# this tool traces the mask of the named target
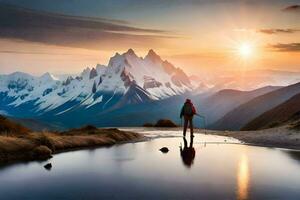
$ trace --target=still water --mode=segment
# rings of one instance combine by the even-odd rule
[[[153,139],[143,142],[124,144],[106,148],[101,148],[63,153],[56,155],[51,159],[45,162],[34,162],[22,163],[0,167],[0,199],[128,199],[213,199],[230,200],[235,199],[239,200],[256,199],[300,199],[300,152],[281,149],[250,146],[239,144],[238,140],[219,136],[196,134],[192,142],[189,137],[184,142],[180,131],[137,130]],[[43,166],[48,162],[52,162],[52,170],[46,170]],[[158,150],[165,146],[171,150],[167,153],[163,153]]]

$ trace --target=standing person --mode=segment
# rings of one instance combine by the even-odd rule
[[[193,117],[196,113],[196,110],[192,103],[190,99],[186,99],[186,100],[181,110],[180,117],[180,118],[184,117],[184,122],[183,135],[185,138],[186,134],[187,127],[189,124],[190,128],[191,137],[193,137]]]

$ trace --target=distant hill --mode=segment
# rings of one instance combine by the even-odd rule
[[[0,116],[0,135],[16,135],[27,134],[30,130],[19,124],[13,121],[12,121],[1,115]]]
[[[37,120],[39,119],[21,118],[7,117],[8,120],[12,121],[21,125],[33,131],[53,131],[62,130],[64,126],[62,124],[51,122],[53,123],[46,123],[48,122]]]
[[[223,117],[215,123],[210,126],[210,128],[220,130],[239,130],[249,122],[263,113],[273,108],[286,101],[293,96],[300,93],[300,82],[295,84],[281,88],[277,90],[273,91],[257,97],[239,106],[228,113]]]
[[[255,130],[273,127],[276,126],[282,125],[292,120],[296,120],[300,119],[300,93],[299,93],[288,100],[272,109],[262,114],[256,118],[245,125],[242,129],[243,130]]]
[[[225,89],[215,93],[212,95],[199,102],[194,103],[200,110],[200,112],[204,112],[206,116],[207,123],[210,124],[215,122],[225,115],[225,114],[242,104],[247,102],[254,98],[267,93],[282,88],[279,86],[267,86],[254,90],[248,91],[244,91],[229,89]]]

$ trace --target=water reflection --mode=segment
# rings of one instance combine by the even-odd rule
[[[49,162],[31,162],[24,164],[15,164],[5,168],[0,168],[0,199],[46,199],[123,199],[226,199],[236,199],[240,200],[259,199],[280,199],[299,200],[300,192],[300,162],[293,160],[290,156],[300,161],[297,152],[290,153],[285,150],[273,149],[251,146],[239,145],[226,143],[222,145],[225,139],[230,142],[230,138],[200,134],[195,134],[195,138],[186,137],[186,141],[181,137],[182,133],[178,131],[177,137],[172,137],[159,137],[155,139],[142,142],[117,145],[107,148],[100,148],[93,151],[86,150],[63,153],[55,155]],[[166,145],[170,150],[168,154],[162,154],[157,150]],[[52,162],[53,167],[50,173],[43,168],[44,164]],[[169,131],[156,131],[161,135],[171,135]],[[24,183],[31,186],[24,188]],[[182,146],[178,153],[180,142]],[[205,143],[209,144],[204,149]]]
[[[184,147],[180,146],[180,154],[184,165],[189,168],[191,167],[194,161],[196,152],[195,151],[194,147],[193,146],[193,137],[190,138],[190,144],[188,147],[187,142],[187,141],[185,137],[183,139],[184,143]]]
[[[299,162],[300,162],[300,151],[283,151],[286,153],[293,159]]]
[[[244,154],[241,155],[238,165],[237,176],[237,200],[247,200],[249,197],[249,179],[250,175],[249,172],[249,168],[248,157]]]

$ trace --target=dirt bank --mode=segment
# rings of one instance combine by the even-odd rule
[[[141,140],[143,136],[137,133],[126,131],[121,131],[117,129],[98,129],[94,127],[86,127],[79,129],[75,129],[65,132],[60,133],[38,132],[31,133],[19,135],[0,135],[0,163],[23,160],[39,160],[51,158],[52,155],[59,152],[86,148],[106,146],[125,142]]]
[[[299,130],[291,129],[291,128],[287,126],[283,126],[281,127],[273,128],[255,131],[207,131],[208,134],[212,134],[226,136],[233,137],[248,144],[260,146],[274,147],[283,148],[296,149],[300,150],[300,132]]]

